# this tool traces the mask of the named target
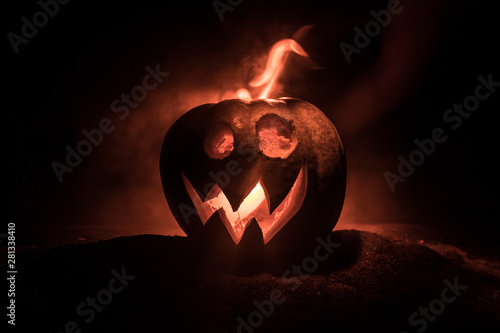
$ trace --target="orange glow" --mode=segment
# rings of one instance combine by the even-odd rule
[[[274,158],[286,158],[293,152],[299,141],[295,138],[293,126],[285,120],[275,115],[265,115],[258,122],[256,128],[259,140],[259,147],[266,156]]]
[[[205,138],[203,143],[203,147],[206,153],[212,158],[217,159],[221,159],[229,155],[232,151],[234,147],[234,140],[233,133],[230,127],[226,125],[221,124],[220,126],[217,126],[210,131]]]
[[[285,65],[287,52],[292,52],[308,58],[308,55],[302,47],[294,39],[283,39],[274,44],[269,53],[269,54],[265,70],[262,74],[252,80],[249,85],[253,87],[263,87],[258,98],[261,99],[270,98],[270,94],[275,86],[278,78]]]
[[[245,197],[240,206],[238,210],[240,217],[244,220],[251,216],[252,213],[263,204],[267,204],[265,193],[263,187],[259,181],[249,194]]]
[[[248,90],[243,88],[240,88],[236,93],[237,97],[240,99],[246,100],[250,100],[252,99],[250,94]]]
[[[226,196],[218,184],[214,185],[206,197],[206,201],[202,201],[190,182],[184,174],[182,174],[185,187],[199,215],[200,220],[205,225],[209,218],[217,211],[221,219],[231,236],[234,242],[238,244],[251,221],[255,218],[262,231],[264,243],[266,243],[273,238],[276,234],[300,209],[305,198],[307,186],[307,169],[304,164],[301,169],[294,184],[288,194],[280,205],[271,213],[269,209],[269,200],[266,192],[260,180],[243,200],[237,210],[234,210]]]

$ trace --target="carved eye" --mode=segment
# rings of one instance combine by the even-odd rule
[[[274,114],[267,114],[259,119],[256,126],[257,135],[259,140],[259,147],[263,154],[272,158],[279,158],[286,159],[293,151],[298,143],[292,124],[284,118]]]
[[[207,135],[204,140],[203,144],[204,150],[208,156],[214,159],[222,159],[228,156],[232,151],[234,147],[234,140],[233,133],[231,129],[228,125],[224,124],[219,124],[214,127]]]

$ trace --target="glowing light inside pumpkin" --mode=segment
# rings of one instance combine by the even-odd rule
[[[199,215],[201,222],[205,225],[209,218],[217,211],[221,219],[235,243],[238,244],[251,221],[255,218],[261,229],[263,236],[264,244],[273,238],[276,234],[300,209],[305,198],[307,187],[307,167],[303,165],[294,184],[285,198],[277,208],[271,213],[269,209],[269,199],[263,186],[259,180],[255,186],[243,200],[237,210],[234,210],[226,196],[218,184],[214,185],[207,195],[205,201],[202,201],[198,194],[186,176],[182,174],[185,187]]]
[[[245,220],[252,215],[252,214],[261,204],[267,205],[265,193],[260,181],[256,185],[251,191],[244,199],[241,204],[237,212],[239,214],[238,218]],[[223,208],[227,211],[230,208],[228,207]]]

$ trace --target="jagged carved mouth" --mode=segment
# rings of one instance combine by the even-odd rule
[[[218,212],[221,219],[235,243],[239,243],[246,229],[254,217],[262,231],[264,244],[266,244],[286,225],[289,220],[295,216],[300,209],[304,201],[307,189],[307,168],[305,163],[301,168],[297,177],[294,183],[286,197],[274,211],[270,212],[270,202],[265,185],[259,180],[254,187],[235,210],[218,184],[214,185],[207,195],[205,201],[202,201],[200,197],[186,176],[182,173],[183,183],[204,226],[214,212]]]

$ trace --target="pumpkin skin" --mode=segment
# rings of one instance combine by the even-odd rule
[[[234,253],[245,252],[245,260],[264,256],[277,258],[301,251],[315,243],[317,236],[325,236],[332,231],[339,217],[344,200],[346,183],[346,164],[343,146],[336,128],[323,112],[308,102],[292,98],[280,98],[249,101],[236,99],[198,106],[181,116],[168,130],[163,143],[160,159],[160,172],[164,193],[172,213],[181,227],[191,239],[205,247],[219,248],[218,256],[235,257]],[[206,214],[200,213],[194,201],[207,202],[214,197],[216,186],[230,204],[233,212],[244,206],[243,202],[257,184],[261,184],[259,190],[265,192],[267,213],[280,212],[281,223],[273,225],[273,219],[259,219],[250,214],[245,226],[239,225],[239,235],[232,231],[224,212],[215,207]]]

